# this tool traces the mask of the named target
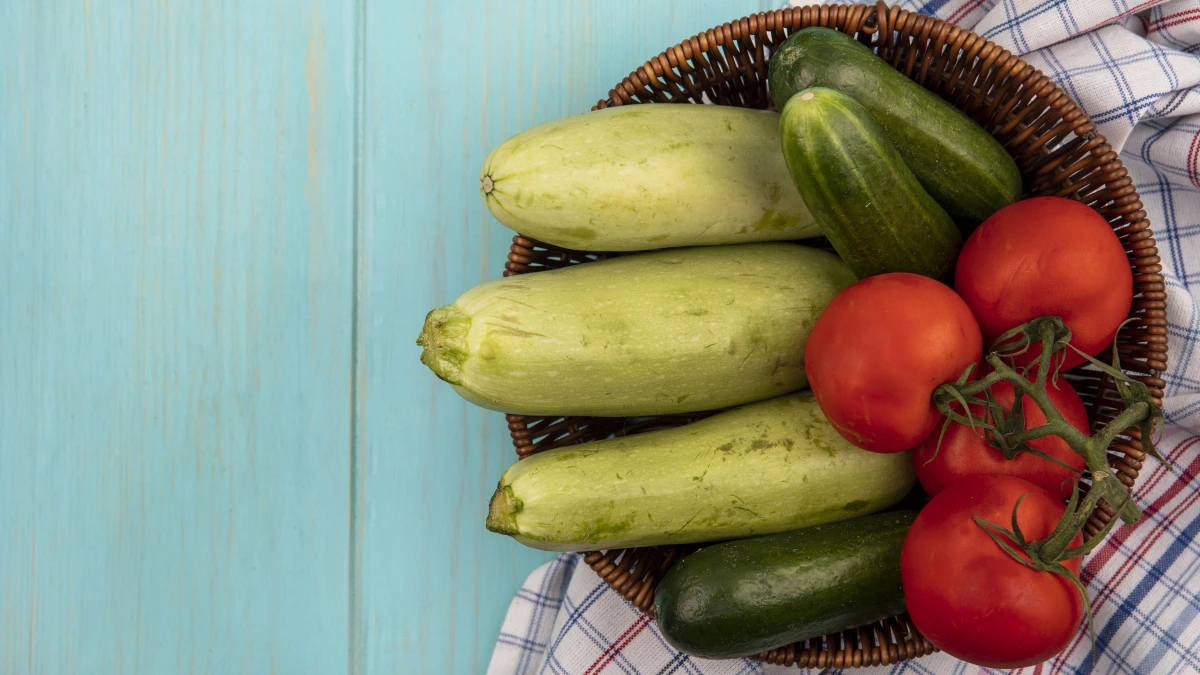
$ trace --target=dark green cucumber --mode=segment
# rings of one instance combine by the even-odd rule
[[[853,98],[832,89],[814,87],[790,99],[781,116],[781,133],[784,155],[796,188],[831,244],[859,279],[888,272],[910,272],[949,282],[962,241],[955,222],[924,189],[881,128],[864,107]]]
[[[877,514],[782,534],[727,542],[707,547],[674,564],[659,584],[655,596],[655,618],[667,642],[682,651],[705,658],[729,658],[756,654],[794,642],[867,624],[905,611],[899,567],[901,547],[917,511],[897,511]]]
[[[927,191],[962,224],[973,226],[1020,197],[1022,186],[1020,173],[1012,158],[994,138],[962,112],[891,67],[861,43],[840,32],[818,27],[802,29],[784,42],[769,63],[769,86],[775,105],[780,111],[797,92],[816,86],[834,88],[858,100],[878,122]]]

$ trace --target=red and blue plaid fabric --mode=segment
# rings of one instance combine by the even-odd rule
[[[1025,673],[1135,674],[1200,673],[1200,482],[1200,354],[1194,346],[1200,341],[1200,79],[1200,0],[901,0],[904,7],[966,26],[1015,52],[1053,78],[1085,110],[1120,153],[1136,183],[1154,229],[1167,280],[1170,356],[1165,407],[1168,423],[1160,445],[1173,468],[1148,463],[1134,491],[1145,513],[1137,525],[1121,527],[1086,560],[1082,576],[1093,598],[1097,634],[1095,663],[1084,630],[1062,655]],[[653,623],[605,585],[576,555],[566,554],[534,571],[511,605],[490,664],[489,675],[623,675],[800,673],[743,660],[709,661],[685,656],[667,645]],[[941,653],[902,664],[856,671],[863,673],[976,673],[985,671]]]

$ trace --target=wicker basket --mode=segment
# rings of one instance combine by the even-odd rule
[[[1051,80],[1016,56],[977,35],[954,25],[879,2],[875,5],[814,6],[760,13],[707,31],[666,50],[629,75],[592,109],[647,103],[711,103],[761,109],[772,107],[766,84],[768,56],[791,32],[810,26],[830,27],[854,36],[911,79],[937,93],[980,123],[1011,152],[1022,172],[1026,195],[1059,195],[1086,203],[1109,221],[1125,246],[1134,275],[1133,323],[1122,331],[1118,346],[1125,371],[1146,384],[1160,402],[1167,355],[1166,296],[1157,249],[1139,197],[1119,158],[1088,118]],[[931,653],[935,648],[902,616],[776,649],[756,657],[774,664],[837,668],[887,664]],[[593,440],[679,425],[706,416],[697,414],[632,421],[612,418],[507,416],[510,431],[518,456]],[[655,586],[669,567],[696,547],[666,546],[589,553],[584,560],[619,593],[644,612],[651,609]],[[504,275],[528,273],[601,259],[606,255],[560,249],[517,235],[513,240]],[[1086,371],[1069,374],[1087,407],[1094,427],[1111,419],[1121,404],[1110,382]],[[1130,430],[1110,447],[1109,458],[1124,484],[1132,487],[1144,460],[1137,430]],[[1093,514],[1085,532],[1094,533],[1114,516],[1106,505]]]

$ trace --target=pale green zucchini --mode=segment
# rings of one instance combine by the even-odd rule
[[[850,518],[882,510],[899,501],[914,485],[914,472],[908,452],[890,454],[874,453],[854,447],[830,426],[810,392],[801,392],[731,410],[685,426],[546,451],[517,462],[504,473],[490,504],[487,527],[493,531],[511,535],[526,545],[547,550],[578,551],[711,541],[776,533]]]
[[[767,243],[681,249],[640,254],[492,281],[465,292],[454,303],[429,313],[417,344],[424,347],[421,360],[470,402],[495,410],[532,415],[640,416],[717,409],[781,395],[805,387],[804,346],[815,319],[837,292],[855,280],[842,261],[830,253],[795,244]]]
[[[495,148],[485,161],[481,176],[481,189],[491,214],[510,229],[551,244],[574,249],[602,251],[628,251],[687,246],[787,240],[819,236],[819,230],[792,183],[780,149],[778,113],[712,105],[637,105],[611,108],[551,121],[516,135]]]

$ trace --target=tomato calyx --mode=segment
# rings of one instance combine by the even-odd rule
[[[961,387],[967,383],[973,369],[973,364],[953,386],[947,386],[935,394],[934,400],[945,419],[940,432],[938,447],[950,424],[954,422],[970,427],[1008,460],[1015,459],[1020,453],[1028,453],[1049,461],[1075,473],[1078,469],[1049,454],[1031,446],[1029,442],[1045,436],[1056,435],[1059,427],[1049,423],[1027,431],[1023,403],[1025,392],[1022,388],[1014,388],[1014,401],[1008,408],[996,401],[991,386],[1005,379],[1001,376],[988,376],[988,388],[983,390],[985,415],[978,419],[971,412],[971,406],[979,407],[978,402],[968,403],[968,397],[963,394]],[[937,455],[936,451],[926,463],[934,461]]]
[[[1012,511],[1011,530],[976,516],[974,522],[985,531],[997,545],[1015,561],[1034,570],[1056,574],[1069,580],[1081,596],[1091,642],[1093,661],[1095,641],[1094,621],[1089,598],[1081,580],[1064,565],[1063,561],[1088,554],[1104,540],[1119,520],[1112,519],[1098,532],[1079,546],[1070,546],[1076,535],[1084,526],[1107,490],[1095,489],[1099,484],[1114,483],[1125,494],[1122,505],[1133,502],[1129,492],[1124,489],[1110,471],[1093,473],[1093,487],[1080,502],[1079,481],[1073,481],[1073,489],[1064,514],[1053,531],[1042,540],[1026,541],[1018,522],[1018,510],[1027,493],[1018,497]]]

